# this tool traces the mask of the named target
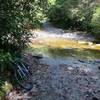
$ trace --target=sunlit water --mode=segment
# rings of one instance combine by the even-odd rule
[[[69,58],[73,59],[73,58],[77,59],[90,60],[100,59],[100,44],[95,44],[91,41],[94,41],[94,38],[92,36],[86,35],[84,32],[82,35],[82,32],[68,32],[64,30],[56,28],[47,23],[44,23],[43,30],[37,30],[33,33],[35,33],[37,37],[38,38],[32,39],[32,40],[31,48],[28,50],[33,52],[31,53],[39,53],[43,55],[45,59],[47,56],[47,58],[59,60],[65,59],[65,60]]]
[[[93,38],[85,35],[80,35],[80,34],[76,32],[72,33],[65,33],[64,30],[58,29],[51,26],[47,24],[44,24],[44,26],[43,30],[37,30],[35,31],[37,38],[33,39],[31,39],[32,41],[28,50],[26,51],[34,54],[41,54],[44,56],[43,57],[40,61],[40,63],[50,65],[47,67],[44,66],[38,70],[33,77],[34,81],[36,81],[40,86],[40,88],[42,92],[35,98],[32,99],[35,100],[92,100],[91,98],[93,97],[92,92],[95,91],[97,97],[100,97],[100,93],[98,92],[100,88],[99,89],[100,83],[99,79],[100,74],[98,69],[100,62],[100,45],[98,44],[92,44]],[[88,97],[85,96],[89,95],[88,96]]]

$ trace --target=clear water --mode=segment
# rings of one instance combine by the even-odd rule
[[[38,36],[36,39],[32,40],[31,48],[30,46],[26,51],[31,53],[34,54],[41,54],[44,56],[43,57],[40,61],[41,64],[43,64],[43,66],[41,65],[39,69],[35,72],[33,76],[33,80],[37,82],[39,84],[40,94],[37,96],[32,98],[32,100],[93,100],[92,98],[96,96],[100,100],[100,73],[98,68],[100,65],[100,63],[95,63],[95,61],[100,61],[100,45],[94,44],[89,40],[84,36],[75,35],[73,32],[71,35],[68,36],[71,38],[65,37],[64,36],[62,30],[55,28],[49,25],[45,25],[43,30],[39,30],[35,32]],[[77,40],[76,38],[78,36]]]

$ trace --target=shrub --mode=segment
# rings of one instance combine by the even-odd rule
[[[63,27],[66,26],[66,22],[68,17],[67,16],[66,11],[64,11],[62,7],[57,5],[58,6],[52,6],[52,7],[49,11],[49,17],[51,22],[56,25],[63,26]],[[66,20],[66,21],[65,22],[65,20]]]
[[[82,1],[78,0],[56,0],[56,1],[55,5],[51,6],[50,10],[49,11],[49,15],[48,15],[51,22],[61,27],[69,29],[68,28],[80,30],[82,30],[86,31],[91,28],[90,25],[91,20],[93,12],[94,6],[95,6],[95,2],[90,0],[87,1],[87,0]]]
[[[27,45],[32,34],[30,32],[30,28],[35,28],[39,26],[43,17],[45,6],[47,2],[47,0],[15,0],[0,0],[0,71],[2,72],[7,68],[11,68],[10,63],[11,58],[12,60],[12,55],[16,54],[17,52],[20,56],[20,54],[22,51]]]
[[[12,58],[13,57],[9,54],[11,53],[0,51],[0,73],[4,72],[5,69],[10,68],[7,66],[10,66],[10,62]]]
[[[99,38],[100,38],[100,7],[97,7],[94,11],[93,18],[92,16],[91,24],[92,30],[91,30],[94,35]]]
[[[43,4],[46,4],[46,0],[45,1],[43,0],[44,1],[38,0],[33,0],[35,1],[31,0],[0,0],[0,49],[2,49],[8,52],[9,51],[13,52],[15,51],[19,51],[23,49],[27,44],[28,41],[29,43],[29,38],[31,35],[30,31],[29,30],[32,25],[34,27],[32,28],[39,26],[39,25],[41,21],[42,17],[41,17],[43,13]]]

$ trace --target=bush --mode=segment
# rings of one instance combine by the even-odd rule
[[[91,20],[93,12],[94,6],[95,6],[95,2],[93,1],[87,0],[89,1],[83,0],[85,1],[75,0],[56,0],[56,1],[55,5],[51,6],[50,10],[49,11],[49,15],[48,15],[50,20],[52,23],[58,25],[56,26],[61,26],[59,27],[70,29],[68,28],[74,29],[87,31],[88,30],[91,28],[90,25]]]
[[[28,30],[33,27],[33,28],[39,26],[40,23],[42,19],[41,15],[42,17],[43,15],[43,4],[45,4],[46,0],[44,1],[45,0],[41,1],[41,0],[36,1],[38,0],[32,1],[34,0],[1,0],[0,3],[0,49],[2,49],[8,52],[9,51],[13,52],[16,51],[21,51],[27,44],[28,41],[29,43],[29,38],[31,35],[30,31]]]
[[[63,26],[63,27],[66,26],[66,22],[68,17],[67,16],[66,11],[64,11],[62,7],[58,6],[52,6],[52,7],[49,11],[49,17],[51,22],[56,25]],[[65,22],[65,20],[66,20],[66,21]]]
[[[91,32],[92,32],[94,36],[98,37],[100,40],[100,7],[97,7],[94,11],[94,12],[91,22],[91,28],[92,26]]]
[[[13,55],[17,54],[21,55],[20,54],[25,47],[27,47],[27,45],[29,41],[29,39],[33,34],[30,33],[30,28],[34,28],[39,27],[42,19],[43,19],[44,15],[44,10],[46,6],[47,0],[15,0],[0,0],[0,72],[4,72],[6,68],[8,70],[10,67],[11,69],[10,60],[11,60]]]
[[[10,66],[10,64],[12,57],[10,54],[11,53],[0,51],[0,73],[4,72],[4,70],[10,68],[7,66]]]

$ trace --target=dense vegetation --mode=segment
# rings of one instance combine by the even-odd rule
[[[6,0],[0,0],[0,64],[2,60],[3,62],[4,55],[9,56],[12,54],[10,53],[15,53],[15,51],[21,52],[22,49],[26,46],[27,46],[28,40],[29,42],[29,36],[30,38],[31,34],[29,30],[31,28],[35,28],[40,26],[41,19],[43,18],[44,9],[44,5],[45,6],[47,2],[43,0],[42,1],[40,0],[37,1],[37,0]],[[4,54],[2,58],[2,53]],[[8,58],[10,57],[5,57]]]
[[[95,35],[100,36],[100,5],[99,7],[100,2],[99,2],[96,0],[56,0],[54,3],[53,0],[49,0],[52,1],[51,4],[49,11],[49,15],[48,16],[51,22],[57,26],[60,27],[67,29],[81,30],[84,31],[90,32],[94,34]]]
[[[0,73],[5,71],[6,68],[7,70],[10,64],[11,63],[9,63],[12,58],[12,54],[13,55],[16,53],[20,54],[22,50],[26,47],[28,42],[31,35],[30,30],[31,28],[35,28],[40,27],[42,19],[43,19],[45,11],[45,9],[47,5],[47,1],[45,0],[13,0],[0,0]],[[1,77],[1,73],[0,75]]]
[[[16,54],[16,53],[20,54],[25,47],[27,47],[29,40],[32,34],[30,33],[30,29],[40,27],[43,19],[46,15],[47,13],[47,16],[52,23],[59,27],[66,28],[64,29],[80,30],[90,32],[99,38],[100,38],[100,5],[99,7],[100,2],[99,2],[95,0],[0,0],[0,73],[2,73],[11,66],[9,62],[12,60],[12,55]]]
[[[29,29],[31,26],[36,27],[40,24],[41,19],[39,18],[41,18],[41,14],[42,10],[43,10],[41,5],[43,5],[41,1],[37,1],[37,0],[33,2],[33,0],[23,0],[25,1],[21,0],[1,0],[0,5],[0,49],[3,49],[9,51],[9,49],[14,49],[15,52],[15,49],[19,49],[23,48],[28,40],[28,38],[30,35]]]
[[[1,0],[0,3],[0,66],[4,64],[1,63],[8,61],[8,63],[10,58],[11,60],[12,53],[15,53],[15,51],[20,52],[20,54],[22,49],[26,47],[28,42],[29,42],[29,37],[31,36],[30,29],[31,28],[35,28],[40,27],[42,21],[45,15],[47,14],[47,16],[52,23],[60,27],[68,29],[80,30],[90,32],[97,36],[98,38],[100,35],[100,5],[99,7],[100,2],[92,0],[41,0],[23,0]],[[49,9],[48,11],[47,6]],[[48,5],[48,3],[49,4],[49,8]]]

